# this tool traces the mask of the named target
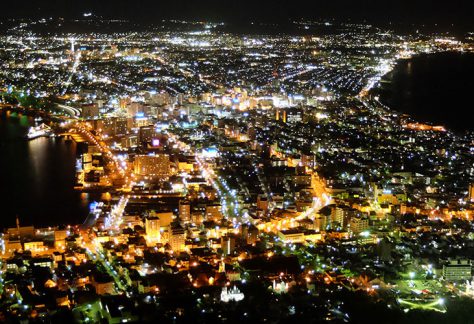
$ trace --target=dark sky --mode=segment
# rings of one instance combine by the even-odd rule
[[[74,17],[85,11],[90,11],[103,16],[113,18],[125,18],[138,20],[151,21],[163,18],[178,18],[211,19],[220,21],[239,22],[245,22],[249,20],[274,21],[283,21],[289,18],[304,17],[316,18],[327,17],[345,19],[349,18],[356,21],[368,20],[374,22],[400,22],[438,24],[443,25],[458,24],[474,26],[474,0],[468,0],[400,0],[268,0],[174,0],[170,1],[156,0],[8,0],[1,4],[1,17],[16,16],[53,16]]]

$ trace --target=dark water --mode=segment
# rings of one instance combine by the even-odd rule
[[[410,114],[419,121],[442,125],[454,131],[461,132],[474,129],[474,54],[449,52],[417,56],[411,59],[399,61],[393,72],[386,76],[385,80],[390,82],[383,84],[380,90],[381,101],[390,107],[404,113]]]
[[[40,138],[29,141],[22,138],[30,125],[34,124],[34,118],[3,110],[0,114],[0,228],[15,226],[15,216],[19,215],[21,225],[47,226],[53,225],[82,223],[88,212],[88,195],[74,191],[75,175],[76,147],[74,143],[66,143],[58,138]]]

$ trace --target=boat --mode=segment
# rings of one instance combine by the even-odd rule
[[[28,132],[26,136],[27,139],[32,140],[41,137],[48,137],[52,135],[53,133],[52,128],[47,125],[43,123],[38,126],[34,127],[30,127]]]

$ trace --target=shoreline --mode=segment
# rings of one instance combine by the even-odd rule
[[[411,79],[411,82],[420,76],[413,76],[409,77],[404,69],[409,64],[417,64],[412,62],[419,60],[436,59],[443,58],[443,56],[456,55],[466,57],[471,55],[474,65],[474,53],[467,52],[447,51],[446,52],[424,53],[420,53],[407,58],[400,58],[395,61],[393,69],[382,76],[376,87],[372,88],[370,94],[379,97],[378,101],[385,106],[394,111],[400,114],[404,114],[408,115],[416,121],[422,123],[434,126],[443,126],[449,131],[459,135],[467,134],[474,132],[474,128],[467,125],[453,127],[453,121],[443,121],[438,110],[437,115],[425,108],[415,108],[415,106],[419,107],[422,105],[417,105],[416,101],[418,94],[414,94],[410,92],[406,99],[401,98],[401,93],[396,93],[395,87],[394,83],[402,83],[396,78]],[[397,100],[401,102],[398,104],[393,102]],[[430,64],[427,60],[424,64]],[[458,64],[454,60],[454,64]]]
[[[7,156],[20,156],[16,163],[6,163],[2,175],[2,186],[0,191],[5,195],[2,202],[6,208],[4,215],[4,223],[0,227],[2,231],[15,225],[15,215],[19,216],[24,225],[33,225],[40,228],[54,226],[61,223],[76,224],[81,224],[87,216],[88,210],[86,205],[91,197],[95,197],[96,193],[89,194],[75,190],[72,181],[70,184],[71,175],[66,175],[68,171],[74,168],[73,160],[70,146],[58,137],[41,137],[33,139],[27,139],[23,134],[28,131],[28,126],[20,124],[19,120],[22,116],[31,120],[35,115],[31,113],[21,113],[16,109],[11,110],[13,121],[7,116],[7,109],[0,109],[0,114],[3,115],[2,138],[0,142],[0,154]],[[44,199],[44,194],[57,186],[60,196]]]

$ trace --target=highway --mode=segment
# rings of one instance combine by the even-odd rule
[[[77,119],[80,115],[80,113],[81,113],[79,109],[61,104],[57,104],[57,107],[62,110],[64,111],[73,118]]]

